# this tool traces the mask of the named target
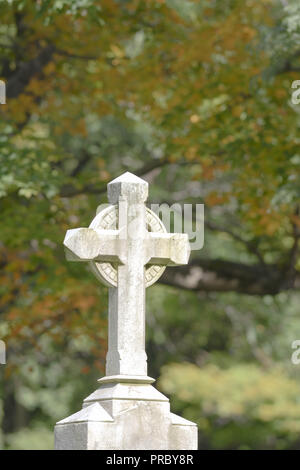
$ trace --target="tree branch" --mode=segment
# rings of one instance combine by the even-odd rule
[[[81,158],[80,157],[76,166],[71,173],[72,178],[73,177],[76,177],[88,163],[91,160],[92,156],[88,152],[83,150]]]
[[[6,90],[7,98],[14,98],[18,97],[22,93],[23,93],[26,87],[29,83],[32,78],[42,72],[43,68],[49,63],[52,57],[55,50],[53,46],[50,45],[45,47],[40,51],[36,57],[26,62],[19,64],[14,72],[7,81],[6,86]]]
[[[106,183],[101,185],[94,185],[92,184],[83,186],[82,188],[77,188],[71,184],[67,184],[62,187],[60,193],[61,197],[66,197],[68,198],[76,196],[80,194],[101,194],[105,193],[107,189]],[[138,176],[145,176],[153,170],[157,168],[160,168],[170,163],[165,159],[161,160],[154,160],[139,169],[133,171]]]
[[[99,59],[100,56],[96,56],[82,55],[68,52],[59,48],[56,48],[55,53],[56,51],[56,54],[71,58],[83,60],[95,60]]]
[[[232,291],[250,295],[274,295],[284,290],[295,289],[300,289],[300,271],[294,271],[294,276],[289,283],[283,281],[285,270],[274,264],[265,265],[257,264],[250,265],[218,259],[194,259],[186,266],[175,267],[177,269],[167,269],[159,281],[163,284],[188,290],[203,292],[228,292]]]

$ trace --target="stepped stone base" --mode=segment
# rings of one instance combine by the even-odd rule
[[[159,392],[149,383],[136,382],[138,383],[110,382],[105,378],[100,380],[101,385],[98,389],[84,400],[82,410],[58,422],[55,427],[55,449],[60,450],[171,450],[188,450],[197,449],[197,425],[170,412],[169,399]]]

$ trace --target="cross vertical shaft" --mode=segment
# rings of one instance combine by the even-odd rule
[[[148,183],[134,176],[126,174],[126,178],[122,176],[111,182],[108,186],[108,193],[109,203],[118,204],[118,227],[120,234],[121,251],[124,264],[118,264],[117,272],[118,280],[118,286],[109,288],[109,318],[108,351],[106,361],[106,376],[147,376],[147,356],[145,350],[145,247],[147,233],[146,228],[146,210],[145,203],[148,193]]]

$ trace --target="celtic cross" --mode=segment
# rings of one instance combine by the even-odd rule
[[[187,264],[190,252],[189,240],[186,234],[167,233],[166,229],[157,215],[145,206],[148,193],[148,183],[131,173],[127,172],[108,183],[108,198],[110,205],[98,213],[88,228],[68,229],[64,242],[68,260],[88,262],[93,272],[99,280],[109,287],[108,351],[106,358],[106,377],[99,380],[100,382],[125,381],[148,383],[153,381],[147,374],[147,356],[145,350],[145,289],[159,279],[167,265],[176,265]]]

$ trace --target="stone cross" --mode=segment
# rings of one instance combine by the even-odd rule
[[[145,289],[158,280],[167,266],[187,264],[190,252],[190,248],[187,234],[176,234],[168,233],[158,216],[144,205],[148,195],[148,183],[131,173],[127,172],[108,183],[108,198],[110,205],[98,213],[88,228],[68,229],[64,242],[68,260],[87,262],[98,279],[109,287],[108,350],[106,360],[106,376],[98,381],[103,382],[116,382],[149,383],[155,381],[147,376],[147,358],[145,350]]]
[[[59,450],[105,450],[172,449],[176,450],[197,448],[197,425],[171,412],[169,400],[152,385],[153,379],[147,376],[147,358],[145,350],[145,289],[159,279],[167,265],[187,264],[190,252],[190,248],[187,234],[169,234],[158,216],[144,205],[148,194],[148,183],[128,172],[108,184],[108,198],[110,204],[100,210],[88,228],[80,228],[68,230],[64,242],[68,259],[87,262],[98,279],[109,287],[108,349],[106,363],[106,376],[98,380],[100,384],[97,390],[84,399],[81,410],[55,424],[55,448]]]

